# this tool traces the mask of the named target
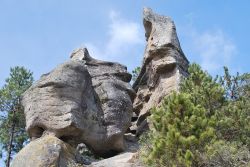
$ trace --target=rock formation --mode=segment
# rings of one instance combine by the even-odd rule
[[[26,129],[30,137],[31,142],[17,154],[12,163],[12,167],[21,167],[54,166],[63,167],[72,164],[76,166],[84,162],[76,151],[77,145],[83,143],[95,154],[104,157],[112,156],[125,150],[133,152],[138,149],[136,142],[136,136],[140,135],[147,127],[147,118],[150,114],[150,110],[155,106],[159,106],[163,98],[178,88],[181,78],[187,76],[188,61],[182,51],[178,40],[174,23],[167,17],[154,14],[151,9],[145,8],[143,21],[146,33],[145,33],[147,44],[140,73],[132,88],[130,84],[131,76],[127,71],[126,67],[118,63],[108,62],[94,59],[89,54],[87,48],[81,48],[74,51],[71,55],[71,59],[57,67],[49,73],[44,75],[32,86],[23,94],[22,105],[23,103],[26,119]],[[140,166],[134,159],[135,153],[125,153],[121,155],[90,164],[90,166],[102,166],[106,167],[111,166]],[[129,148],[125,148],[124,141],[124,136],[128,142]]]
[[[26,126],[29,137],[33,140],[47,134],[52,135],[74,146],[80,143],[85,143],[95,153],[103,156],[107,156],[116,152],[120,152],[124,150],[123,136],[130,124],[132,113],[132,104],[131,99],[134,95],[134,91],[128,82],[130,81],[131,75],[127,73],[126,67],[116,63],[107,62],[96,60],[90,57],[86,48],[82,48],[71,55],[71,60],[59,66],[49,73],[44,75],[30,88],[24,93],[22,102],[24,107],[26,118]]]
[[[132,111],[133,111],[132,105],[132,101],[136,94],[129,83],[131,79],[131,74],[128,73],[126,67],[118,63],[109,62],[97,60],[91,57],[88,52],[86,48],[81,48],[74,51],[70,57],[74,60],[79,60],[84,62],[84,64],[90,75],[92,80],[92,85],[97,96],[100,104],[103,117],[104,127],[106,127],[106,139],[109,141],[106,143],[108,148],[112,148],[114,147],[113,151],[121,151],[125,149],[124,147],[123,136],[127,129],[131,124]]]
[[[143,22],[145,30],[145,35],[147,43],[143,59],[141,70],[138,77],[133,85],[133,87],[137,94],[133,104],[134,112],[134,120],[136,120],[130,128],[130,132],[140,135],[145,128],[146,130],[148,125],[146,117],[150,115],[150,110],[154,107],[158,107],[164,97],[169,94],[173,91],[178,91],[178,88],[181,78],[187,76],[187,69],[189,63],[184,54],[180,46],[178,38],[176,33],[176,29],[173,21],[168,17],[163,16],[156,14],[149,8],[145,8],[143,14]]]

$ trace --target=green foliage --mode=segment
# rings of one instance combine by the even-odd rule
[[[22,148],[25,141],[27,141],[28,137],[25,131],[25,119],[23,109],[21,105],[21,94],[30,87],[33,81],[32,73],[23,67],[15,67],[10,69],[10,77],[6,79],[6,84],[0,90],[0,109],[1,113],[0,122],[0,135],[1,155],[5,153],[10,151],[10,157],[14,153],[18,152]]]
[[[141,70],[141,68],[140,67],[136,67],[132,72],[132,80],[134,83],[137,78]]]
[[[195,163],[196,164],[198,163],[200,151],[203,151],[207,144],[211,141],[216,138],[214,128],[209,125],[214,123],[215,120],[206,116],[206,109],[199,105],[195,105],[192,101],[192,97],[188,94],[184,93],[178,94],[174,93],[174,94],[165,99],[163,103],[161,108],[157,109],[153,109],[151,118],[154,130],[151,135],[152,136],[151,140],[153,145],[152,149],[149,154],[147,161],[150,165],[157,164],[160,166],[190,166]]]
[[[206,114],[211,115],[213,115],[216,110],[222,106],[225,101],[225,100],[224,96],[225,92],[223,88],[220,84],[216,82],[217,78],[213,79],[210,75],[202,70],[200,66],[196,64],[191,64],[188,70],[188,71],[190,75],[187,79],[185,79],[181,86],[181,92],[187,93],[191,95],[192,101],[195,105],[200,105],[206,108]]]
[[[239,142],[229,142],[222,140],[218,140],[207,147],[207,150],[206,155],[204,155],[202,160],[203,164],[207,166],[226,167],[249,167],[250,165],[250,152],[249,147],[248,149],[246,145],[243,145]]]
[[[152,109],[150,118],[151,124],[151,129],[147,137],[143,139],[143,146],[142,150],[146,153],[141,154],[145,163],[150,166],[162,166],[166,167],[179,166],[245,166],[250,162],[250,156],[249,152],[250,146],[250,100],[249,96],[250,92],[250,74],[245,74],[241,75],[231,76],[227,68],[225,68],[225,76],[213,79],[209,74],[205,72],[196,64],[192,64],[189,69],[189,77],[182,82],[180,92],[174,93],[163,100],[161,107]]]
[[[231,75],[227,67],[224,67],[224,76],[220,77],[220,83],[224,88],[224,89],[226,92],[225,96],[229,99],[233,100],[237,100],[241,98],[250,98],[250,74],[248,73],[242,74],[244,75],[239,75],[239,73],[238,73],[234,76]]]
[[[239,75],[238,72],[236,76],[231,76],[228,69],[224,66],[225,74],[220,80],[221,85],[225,88],[225,95],[227,98],[226,104],[225,104],[220,108],[220,112],[217,112],[216,115],[219,119],[216,129],[217,127],[218,136],[223,139],[227,141],[240,141],[244,144],[248,144],[249,146],[250,140],[250,124],[249,126],[250,118],[250,74],[245,73],[247,74]]]
[[[220,112],[216,113],[216,115],[218,118],[217,126],[216,127],[217,131],[217,135],[222,139],[226,140],[227,141],[240,141],[244,144],[248,144],[250,149],[250,146],[250,117],[250,100],[245,99],[241,99],[239,100],[231,101],[226,105],[221,108]]]

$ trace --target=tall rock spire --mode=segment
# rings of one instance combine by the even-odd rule
[[[143,22],[145,30],[145,35],[147,43],[143,59],[143,61],[140,73],[133,86],[137,93],[135,100],[133,105],[135,114],[137,118],[132,120],[136,120],[130,128],[131,132],[135,132],[138,136],[147,126],[147,118],[150,114],[150,110],[155,106],[159,106],[163,98],[168,95],[173,91],[178,91],[179,86],[181,78],[187,76],[187,69],[189,63],[182,50],[177,36],[176,29],[174,22],[169,17],[163,16],[156,14],[149,8],[144,8],[143,13]]]

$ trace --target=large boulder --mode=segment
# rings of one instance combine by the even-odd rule
[[[131,119],[133,110],[133,106],[132,101],[136,94],[129,83],[131,79],[131,74],[128,73],[126,67],[118,63],[103,61],[92,58],[86,48],[79,48],[74,51],[71,55],[71,60],[79,60],[83,62],[90,75],[92,80],[92,84],[99,101],[103,113],[104,125],[107,131],[106,136],[109,140],[106,144],[111,148],[113,147],[120,148],[121,151],[125,149],[124,147],[123,136],[126,131],[131,124]]]
[[[80,143],[84,143],[95,153],[104,156],[108,156],[124,150],[123,136],[130,123],[132,112],[132,106],[131,97],[134,91],[128,83],[131,77],[126,71],[125,67],[119,64],[115,63],[98,61],[93,59],[90,61],[83,59],[76,58],[81,53],[85,53],[80,51],[72,54],[72,59],[60,65],[49,73],[44,75],[31,87],[24,93],[22,103],[23,104],[26,118],[26,128],[31,140],[37,139],[45,134],[53,135],[74,146]],[[94,63],[92,68],[91,63]]]
[[[60,65],[49,73],[42,76],[40,80],[39,80],[24,93],[22,100],[22,105],[23,103],[26,119],[26,129],[32,141],[33,140],[40,137],[45,133],[51,134],[75,146],[81,142],[85,142],[89,145],[93,145],[94,149],[99,150],[99,147],[103,147],[100,141],[104,141],[106,133],[102,118],[103,114],[98,105],[92,86],[91,78],[87,70],[82,62],[71,60]]]
[[[143,14],[143,22],[145,30],[145,34],[147,43],[143,59],[141,70],[138,77],[133,85],[137,95],[133,103],[135,115],[139,118],[132,124],[134,125],[130,127],[131,132],[136,133],[137,135],[141,134],[143,130],[147,128],[148,125],[146,117],[150,115],[150,111],[154,106],[156,107],[160,105],[163,98],[168,95],[173,91],[178,91],[179,85],[182,78],[188,75],[187,72],[188,65],[189,63],[184,54],[182,50],[176,33],[176,29],[173,21],[169,17],[163,16],[156,14],[149,8],[145,8]]]
[[[33,141],[23,148],[15,157],[11,164],[11,167],[61,167],[76,166],[77,164],[77,155],[75,149],[68,144],[53,136],[47,135]]]

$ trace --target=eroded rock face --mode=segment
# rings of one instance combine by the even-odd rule
[[[123,136],[130,123],[132,112],[132,106],[131,97],[134,93],[132,88],[128,83],[131,77],[127,72],[125,67],[117,63],[105,62],[93,59],[82,50],[88,53],[86,49],[80,49],[73,53],[71,60],[59,66],[49,73],[44,75],[30,88],[24,93],[22,103],[24,107],[26,118],[26,128],[28,133],[32,140],[40,137],[45,134],[53,135],[74,146],[80,143],[84,143],[97,154],[107,156],[115,152],[119,152],[124,150]],[[83,56],[82,60],[79,56]]]
[[[189,63],[181,49],[177,35],[175,26],[172,20],[168,17],[163,16],[156,14],[149,8],[145,8],[143,14],[143,21],[145,29],[145,33],[147,44],[144,55],[143,62],[140,73],[138,77],[133,86],[133,87],[137,93],[133,106],[134,106],[134,111],[138,118],[133,124],[130,129],[130,130],[138,135],[141,134],[144,129],[147,128],[147,118],[150,114],[150,110],[155,106],[159,106],[159,105],[164,97],[169,94],[173,91],[178,91],[178,89],[181,78],[187,76],[187,69]]]
[[[84,136],[88,136],[88,138],[93,139],[97,137],[100,138],[105,133],[105,129],[102,124],[102,113],[99,107],[95,97],[93,94],[94,91],[92,87],[91,78],[87,70],[82,62],[70,60],[70,61],[60,65],[49,73],[44,75],[30,88],[24,93],[22,103],[23,104],[26,117],[26,128],[29,135],[32,139],[40,138],[45,133],[49,133],[59,138],[76,140]],[[78,141],[74,142],[78,144]]]
[[[121,149],[119,150],[124,150],[123,136],[126,131],[131,124],[131,120],[133,108],[132,105],[132,99],[136,96],[134,91],[129,83],[131,79],[131,74],[128,73],[126,67],[118,63],[108,62],[95,59],[90,56],[86,48],[81,48],[74,51],[71,56],[71,60],[79,60],[84,62],[86,68],[91,76],[93,87],[99,99],[102,111],[103,111],[104,125],[107,131],[107,138],[110,138],[109,147],[116,147]]]

